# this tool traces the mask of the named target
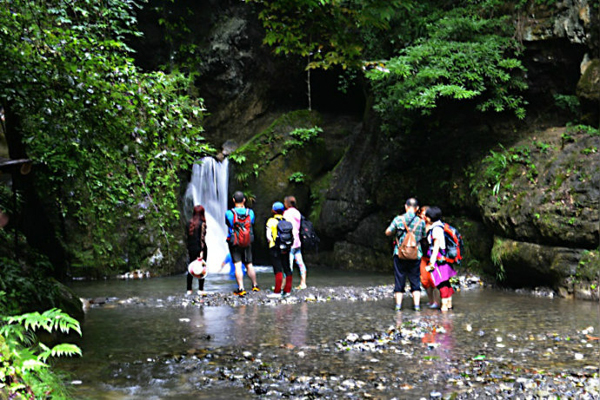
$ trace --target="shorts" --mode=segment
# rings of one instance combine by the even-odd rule
[[[252,264],[252,250],[250,246],[243,248],[236,246],[229,245],[229,249],[233,263],[243,262],[245,265]]]
[[[431,288],[435,288],[436,286],[431,277],[430,271],[429,273],[426,269],[426,268],[430,261],[429,257],[424,256],[421,258],[420,269],[420,278],[422,286],[426,289]]]
[[[420,291],[420,260],[400,260],[395,254],[393,258],[395,283],[394,293],[405,293],[405,287],[406,279],[408,279],[411,287],[411,292]]]

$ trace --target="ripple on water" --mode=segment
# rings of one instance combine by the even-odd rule
[[[454,299],[455,311],[445,314],[430,309],[417,313],[410,310],[411,298],[406,298],[406,311],[394,313],[391,299],[372,301],[338,301],[261,305],[173,307],[165,294],[165,307],[149,307],[143,304],[120,307],[90,309],[83,326],[84,336],[79,342],[84,352],[84,358],[60,361],[60,365],[83,383],[75,388],[77,394],[90,399],[117,398],[220,398],[224,390],[245,397],[261,394],[266,397],[295,396],[363,397],[392,398],[400,390],[408,396],[428,396],[433,392],[456,392],[463,396],[478,388],[493,387],[497,394],[524,393],[536,386],[551,393],[552,387],[543,382],[555,380],[555,390],[577,393],[582,382],[589,386],[598,358],[598,333],[597,305],[559,299],[536,298],[491,290],[459,292]],[[358,339],[347,342],[350,334]]]

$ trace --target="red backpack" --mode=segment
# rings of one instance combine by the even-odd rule
[[[239,216],[235,210],[236,209],[232,209],[233,217],[233,223],[231,241],[232,245],[244,248],[250,246],[253,238],[251,218],[249,212],[244,216]]]
[[[444,260],[449,264],[460,265],[462,262],[464,250],[464,244],[462,236],[455,227],[452,226],[447,223],[443,223],[442,228],[443,228],[446,246],[445,254],[444,255]],[[429,234],[432,235],[433,230],[431,230]]]

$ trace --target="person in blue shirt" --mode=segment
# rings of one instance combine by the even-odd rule
[[[228,271],[229,276],[231,279],[235,279],[235,266],[232,259],[230,254],[228,252],[224,260],[221,265],[220,271],[222,271],[227,265],[229,273]],[[246,268],[244,264],[242,264],[242,269],[244,274],[246,274]]]
[[[228,232],[227,241],[229,246],[229,250],[235,267],[235,273],[238,289],[233,292],[239,296],[243,296],[247,293],[244,288],[242,262],[246,265],[247,274],[253,283],[252,291],[260,291],[257,282],[256,273],[253,267],[252,258],[252,251],[251,244],[253,240],[253,225],[255,221],[254,211],[245,207],[246,198],[242,191],[236,191],[233,196],[234,208],[227,211],[225,215],[226,224],[228,227]]]

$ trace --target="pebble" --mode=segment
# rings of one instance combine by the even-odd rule
[[[594,332],[593,327],[579,328],[561,336],[554,332],[497,332],[486,326],[486,330],[474,328],[470,323],[455,326],[454,332],[441,326],[440,319],[411,313],[399,326],[392,325],[381,331],[371,331],[341,332],[338,339],[301,347],[281,345],[267,350],[226,347],[191,349],[185,352],[153,358],[151,364],[169,364],[175,375],[185,374],[199,386],[247,388],[249,397],[286,398],[294,399],[309,398],[420,398],[447,399],[558,398],[597,399],[599,394],[598,367],[594,364],[594,344],[586,336]],[[206,297],[178,295],[160,299],[132,297],[124,300],[112,299],[104,300],[119,307],[210,307],[227,305],[233,307],[262,304],[277,307],[283,302],[296,303],[314,303],[332,301],[372,301],[393,298],[393,285],[369,287],[308,288],[281,302],[273,302],[267,298],[268,291],[249,294],[243,298],[236,298],[230,293],[209,293]],[[588,360],[585,367],[539,372],[530,367],[530,361],[543,358],[543,353],[560,360]],[[448,334],[465,336],[478,344],[468,350],[454,349],[449,352],[445,339]],[[478,277],[465,277],[458,282],[467,289],[480,286]],[[141,365],[119,365],[119,376],[128,376],[127,367],[139,370]],[[407,361],[393,374],[389,370],[398,366],[389,360],[398,358]],[[514,354],[502,349],[509,342]],[[424,375],[433,368],[439,368],[434,375]],[[436,340],[424,343],[432,334]],[[189,318],[180,318],[180,322],[190,322]],[[82,384],[72,380],[73,385]]]

